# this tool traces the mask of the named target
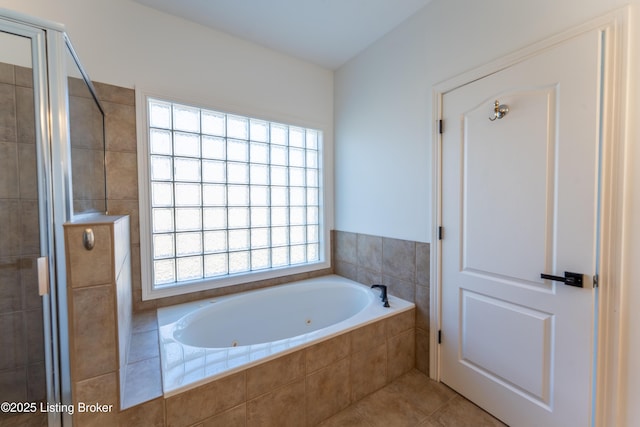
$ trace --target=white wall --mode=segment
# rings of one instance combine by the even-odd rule
[[[161,94],[204,102],[250,115],[289,121],[295,124],[324,127],[331,138],[333,131],[333,72],[225,34],[160,12],[129,0],[1,0],[0,7],[64,24],[83,65],[93,80],[131,88],[140,87]]]
[[[426,242],[430,241],[431,183],[432,88],[435,84],[629,3],[632,7],[631,62],[629,95],[630,149],[629,155],[631,204],[627,212],[629,220],[627,261],[629,282],[624,284],[625,304],[621,309],[623,325],[626,331],[622,366],[625,382],[620,407],[627,426],[640,425],[640,329],[640,233],[640,148],[639,123],[640,87],[635,81],[640,72],[640,57],[637,44],[640,21],[640,0],[547,0],[529,1],[483,0],[434,0],[421,11],[336,72],[335,87],[336,229]]]

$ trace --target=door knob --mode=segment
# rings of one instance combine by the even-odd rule
[[[559,281],[567,285],[578,287],[583,287],[583,275],[578,273],[569,272],[565,272],[563,277],[545,274],[541,274],[541,278],[550,280],[555,281]]]

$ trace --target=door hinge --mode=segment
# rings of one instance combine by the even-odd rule
[[[438,132],[439,134],[443,134],[443,121],[444,120],[440,119],[438,121]]]
[[[595,288],[599,287],[599,275],[597,274],[593,276],[593,287]]]
[[[443,228],[444,227],[440,226],[438,228],[438,240],[442,240],[443,238]]]
[[[441,344],[442,342],[442,331],[440,330],[438,330],[438,344]]]

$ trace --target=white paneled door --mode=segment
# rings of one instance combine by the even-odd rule
[[[516,64],[444,94],[442,100],[443,133],[442,138],[442,309],[441,380],[511,426],[591,426],[594,357],[595,293],[592,281],[597,270],[601,101],[604,46],[600,30],[578,35]],[[542,273],[563,279],[568,271],[566,283],[540,277]],[[508,108],[507,114],[496,113],[495,101]],[[584,280],[579,288],[576,277]]]

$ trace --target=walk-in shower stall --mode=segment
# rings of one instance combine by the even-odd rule
[[[66,274],[62,225],[76,215],[91,211],[106,212],[104,114],[91,84],[78,59],[62,26],[0,9],[0,331],[0,402],[7,402],[0,413],[0,425],[71,425],[70,415],[56,409],[72,403],[68,349],[68,325],[66,299]]]

